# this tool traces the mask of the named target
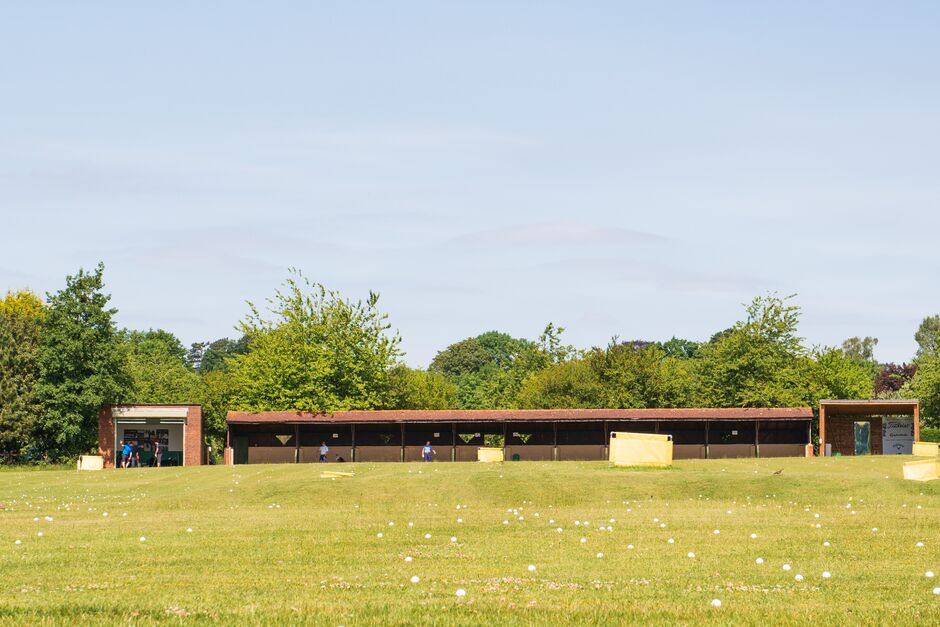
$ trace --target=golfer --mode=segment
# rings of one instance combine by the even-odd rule
[[[326,445],[325,441],[322,441],[319,450],[319,462],[323,463],[327,461],[327,457],[329,450],[328,446]]]
[[[131,461],[131,457],[133,449],[132,445],[128,442],[122,441],[122,468],[128,468]]]
[[[422,450],[423,462],[431,462],[434,452],[430,441],[427,441]]]
[[[159,440],[155,440],[153,444],[154,457],[156,466],[157,468],[161,467],[162,455],[162,451],[161,444]]]

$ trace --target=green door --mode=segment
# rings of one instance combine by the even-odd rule
[[[855,444],[855,455],[867,455],[871,453],[870,442],[871,431],[870,426],[870,422],[854,422]]]
[[[248,464],[248,437],[234,437],[234,464]]]

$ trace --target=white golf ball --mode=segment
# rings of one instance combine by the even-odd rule
[[[822,573],[822,577],[827,579],[831,577],[831,573],[829,571],[825,571]]]
[[[420,580],[421,579],[417,576],[412,576],[410,580],[411,582],[411,583],[415,584],[419,582]]]
[[[764,559],[760,557],[757,557],[755,561],[756,564],[760,565],[764,564]]]
[[[583,537],[580,540],[581,543],[586,543],[587,541],[587,539]]]
[[[414,559],[410,556],[406,556],[404,559],[405,562],[408,563],[412,562],[413,560]]]
[[[536,566],[531,564],[529,566],[528,564],[527,570],[530,572],[535,572],[536,570]]]
[[[799,574],[798,574],[793,578],[798,582],[800,582],[804,580],[804,579],[803,575]]]
[[[456,543],[457,542],[457,538],[456,536],[452,536],[450,539],[450,540],[452,543]]]
[[[146,537],[142,536],[139,539],[140,542],[144,542],[146,541]]]
[[[718,608],[721,607],[722,603],[721,600],[717,599],[713,599],[711,602],[711,606]]]
[[[789,564],[785,564],[781,567],[785,571],[790,571],[791,569],[791,565]]]
[[[596,555],[597,558],[603,558],[604,556],[604,554],[602,552],[598,552]]]
[[[465,597],[467,592],[463,589],[457,589],[455,593],[457,597]]]
[[[933,578],[934,576],[934,572],[932,571],[928,571],[925,573],[925,577],[929,578]]]
[[[424,539],[431,539],[432,535],[430,533],[426,533],[424,537],[426,538]]]
[[[384,536],[384,534],[380,532],[376,534],[377,538],[383,538]]]
[[[693,558],[695,557],[695,553],[693,552],[688,552],[686,557]]]

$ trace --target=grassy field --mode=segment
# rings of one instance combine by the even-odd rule
[[[148,469],[92,473],[15,471],[0,472],[0,623],[306,623],[330,625],[393,624],[618,624],[713,623],[940,624],[940,521],[940,485],[902,482],[900,457],[684,461],[665,471],[610,469],[606,463],[410,464],[342,464],[331,468],[357,472],[353,479],[319,479],[320,465],[297,465]]]

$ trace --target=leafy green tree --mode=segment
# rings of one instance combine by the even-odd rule
[[[566,408],[604,408],[606,395],[596,372],[586,359],[575,359],[556,363],[526,378],[522,385],[518,397],[518,406],[522,408],[537,409]]]
[[[915,334],[915,340],[919,346],[917,356],[937,354],[940,347],[940,315],[934,315],[924,318]]]
[[[226,370],[216,369],[201,375],[201,397],[202,411],[204,423],[204,437],[206,444],[212,448],[214,462],[218,463],[224,446],[227,427],[226,419],[228,410],[234,407],[234,390],[232,378]]]
[[[807,353],[797,332],[800,308],[789,303],[793,296],[782,298],[774,294],[755,298],[746,309],[747,317],[700,348],[700,368],[703,398],[709,404],[720,407],[758,407],[798,405],[803,397],[801,387],[805,374],[801,360]]]
[[[223,338],[210,342],[198,342],[192,344],[187,354],[186,361],[189,366],[200,373],[204,373],[228,369],[228,357],[248,352],[248,336],[242,335],[237,341],[229,338]]]
[[[844,349],[830,348],[820,348],[813,351],[811,357],[804,364],[807,374],[807,380],[803,387],[805,391],[803,403],[812,406],[818,405],[818,401],[825,398],[848,399],[867,399],[872,396],[874,376],[870,361],[860,358],[854,354],[847,354]]]
[[[548,324],[538,343],[495,331],[486,332],[476,337],[466,339],[451,345],[439,353],[432,362],[430,370],[448,375],[457,387],[457,405],[463,409],[483,409],[512,408],[517,406],[519,393],[526,377],[545,368],[552,362],[570,357],[575,349],[561,343],[560,336],[564,329]]]
[[[30,291],[9,292],[0,302],[0,464],[6,455],[21,459],[35,443],[37,422],[41,410],[37,393],[40,340],[45,308],[41,300]]]
[[[669,341],[657,344],[665,353],[667,357],[691,359],[697,356],[700,344],[697,342],[690,340],[678,338],[674,336]]]
[[[199,402],[203,394],[202,382],[198,374],[189,368],[186,363],[186,349],[176,336],[164,330],[150,330],[146,331],[125,331],[124,340],[128,349],[127,369],[131,380],[131,388],[129,392],[129,402],[140,404],[194,404]]]
[[[861,337],[853,337],[845,340],[842,345],[842,351],[848,356],[862,362],[875,363],[874,350],[878,343],[878,339],[871,337],[859,338]]]
[[[900,396],[907,398],[918,398],[921,402],[921,416],[923,424],[929,427],[940,427],[940,355],[924,353],[917,360],[917,368],[912,380],[900,390]]]
[[[382,409],[450,409],[456,407],[457,388],[451,379],[439,372],[433,372],[410,368],[403,364],[397,364],[388,371],[388,389]]]
[[[377,310],[378,294],[371,293],[366,301],[350,302],[319,284],[310,282],[297,270],[268,303],[268,316],[249,302],[251,312],[240,325],[240,329],[249,339],[249,352],[231,358],[231,374],[234,387],[233,402],[236,409],[249,410],[292,409],[314,411],[327,411],[373,408],[382,405],[387,388],[387,373],[400,354],[398,334],[390,335],[387,315]]]
[[[40,381],[37,391],[43,409],[38,425],[42,448],[51,460],[64,460],[95,449],[97,437],[97,415],[103,406],[126,401],[131,382],[127,372],[127,357],[113,319],[116,309],[108,308],[110,297],[102,291],[104,265],[100,263],[92,273],[80,269],[77,275],[67,277],[65,289],[46,296],[49,306],[43,323],[39,358]]]
[[[482,368],[490,362],[490,355],[478,338],[468,338],[450,345],[438,353],[432,361],[429,370],[439,372],[456,377],[469,373],[479,372]]]
[[[588,355],[588,360],[594,370],[603,389],[605,406],[611,408],[633,408],[656,407],[661,405],[660,393],[662,385],[662,364],[667,354],[655,343],[635,342],[619,343],[615,337],[604,351],[594,351]]]

